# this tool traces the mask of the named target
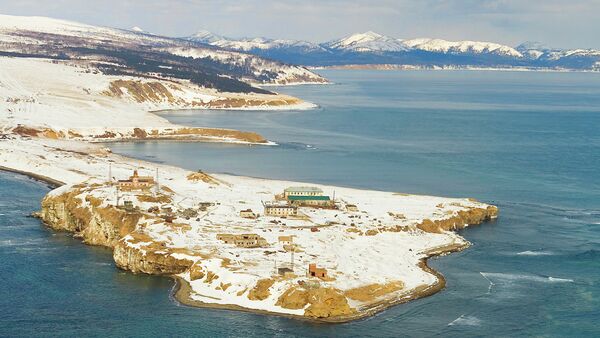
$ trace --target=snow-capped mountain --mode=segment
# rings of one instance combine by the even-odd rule
[[[225,91],[256,92],[268,92],[249,84],[284,84],[322,82],[327,81],[303,67],[290,65],[248,54],[180,39],[149,34],[140,29],[127,30],[93,26],[74,22],[43,17],[29,17],[0,15],[0,56],[47,58],[85,62],[103,73],[142,76],[147,75],[188,80],[198,85]]]
[[[492,42],[472,41],[452,41],[428,38],[403,39],[386,36],[371,31],[349,35],[343,38],[319,44],[297,40],[282,40],[263,38],[251,38],[237,39],[227,38],[204,31],[185,39],[228,49],[247,52],[264,57],[290,63],[312,66],[326,66],[380,64],[403,65],[421,67],[471,67],[504,68],[517,67],[534,69],[545,68],[595,70],[600,67],[600,51],[581,49],[569,50],[551,49],[541,44],[530,42],[514,47]]]
[[[130,28],[131,31],[141,33],[146,33],[143,29],[137,26],[133,26],[135,27]]]
[[[299,40],[271,39],[259,37],[255,38],[251,38],[233,39],[214,34],[208,31],[200,31],[195,34],[185,38],[186,40],[209,44],[215,46],[227,49],[242,51],[251,51],[255,49],[271,49],[294,48],[302,49],[307,51],[324,50],[320,45],[305,41]]]
[[[523,55],[515,49],[511,47],[495,43],[474,41],[450,41],[439,39],[411,39],[409,40],[402,40],[403,44],[410,48],[432,52],[442,53],[457,54],[471,53],[472,54],[494,54],[502,56],[507,56],[519,58],[523,57]]]
[[[389,37],[370,31],[369,32],[355,34],[336,40],[325,43],[324,45],[331,49],[361,52],[394,52],[405,51],[409,49],[401,40]]]

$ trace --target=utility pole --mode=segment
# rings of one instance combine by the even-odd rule
[[[291,252],[291,269],[293,273],[294,270],[294,258],[295,248],[295,244],[292,243],[291,246],[292,251]]]
[[[159,175],[158,168],[156,168],[155,183],[155,195],[158,195],[160,193],[159,180]]]
[[[116,205],[118,208],[119,204],[119,187],[117,184],[116,189]]]

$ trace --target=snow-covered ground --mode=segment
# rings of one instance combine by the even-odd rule
[[[149,112],[155,110],[172,109],[201,108],[211,107],[211,103],[227,100],[248,100],[248,105],[240,105],[234,108],[258,110],[273,109],[311,109],[314,105],[285,95],[239,94],[218,92],[212,89],[202,88],[183,81],[169,81],[122,76],[105,75],[90,67],[66,61],[26,58],[0,57],[0,129],[5,131],[21,125],[34,128],[47,128],[57,132],[63,132],[66,137],[77,134],[86,137],[101,135],[108,131],[123,134],[131,133],[134,128],[155,129],[160,131],[181,127],[172,124],[165,119]],[[123,93],[122,97],[114,97],[110,92],[111,83],[116,81],[128,83],[159,84],[168,91],[168,95],[164,95],[158,90],[155,96],[141,102],[126,88],[121,88]],[[296,100],[291,104],[273,106],[268,102],[280,99]]]

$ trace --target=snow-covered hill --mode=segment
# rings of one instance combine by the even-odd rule
[[[305,41],[299,40],[271,39],[259,37],[255,38],[251,38],[233,39],[214,34],[208,31],[200,31],[195,34],[185,38],[187,40],[208,44],[227,49],[241,51],[250,51],[256,49],[272,49],[295,48],[303,49],[306,51],[314,51],[325,50],[320,45]]]
[[[439,39],[411,39],[409,40],[402,40],[403,44],[410,48],[432,52],[456,54],[466,53],[479,54],[494,54],[503,56],[507,56],[519,58],[524,57],[521,53],[511,47],[495,43],[474,41],[450,41]]]
[[[238,52],[185,40],[149,34],[139,29],[126,30],[88,25],[69,21],[40,17],[28,17],[0,15],[0,53],[7,56],[20,57],[42,57],[58,59],[70,59],[87,60],[94,63],[102,63],[101,71],[111,74],[118,73],[152,74],[168,78],[176,78],[189,80],[199,85],[226,91],[249,92],[266,92],[252,87],[247,84],[263,84],[324,83],[326,80],[302,67],[289,65],[276,61],[263,59],[259,56]],[[186,49],[204,57],[194,59],[174,54],[170,51]]]
[[[326,46],[331,49],[361,52],[392,52],[405,51],[409,48],[400,40],[389,37],[370,31],[369,32],[350,35],[341,39],[328,42],[324,44]]]

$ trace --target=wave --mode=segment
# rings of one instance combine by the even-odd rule
[[[544,283],[572,283],[575,281],[573,279],[565,278],[561,278],[549,276],[533,275],[520,274],[500,273],[480,272],[481,275],[491,283],[491,285],[495,285],[494,280],[499,281],[528,281]]]
[[[550,251],[536,251],[526,250],[528,251],[524,251],[516,253],[516,255],[523,256],[547,256],[556,255],[554,252]]]
[[[462,315],[457,318],[451,322],[446,325],[449,326],[460,325],[473,326],[480,326],[482,321],[478,318],[474,316],[468,316]]]

